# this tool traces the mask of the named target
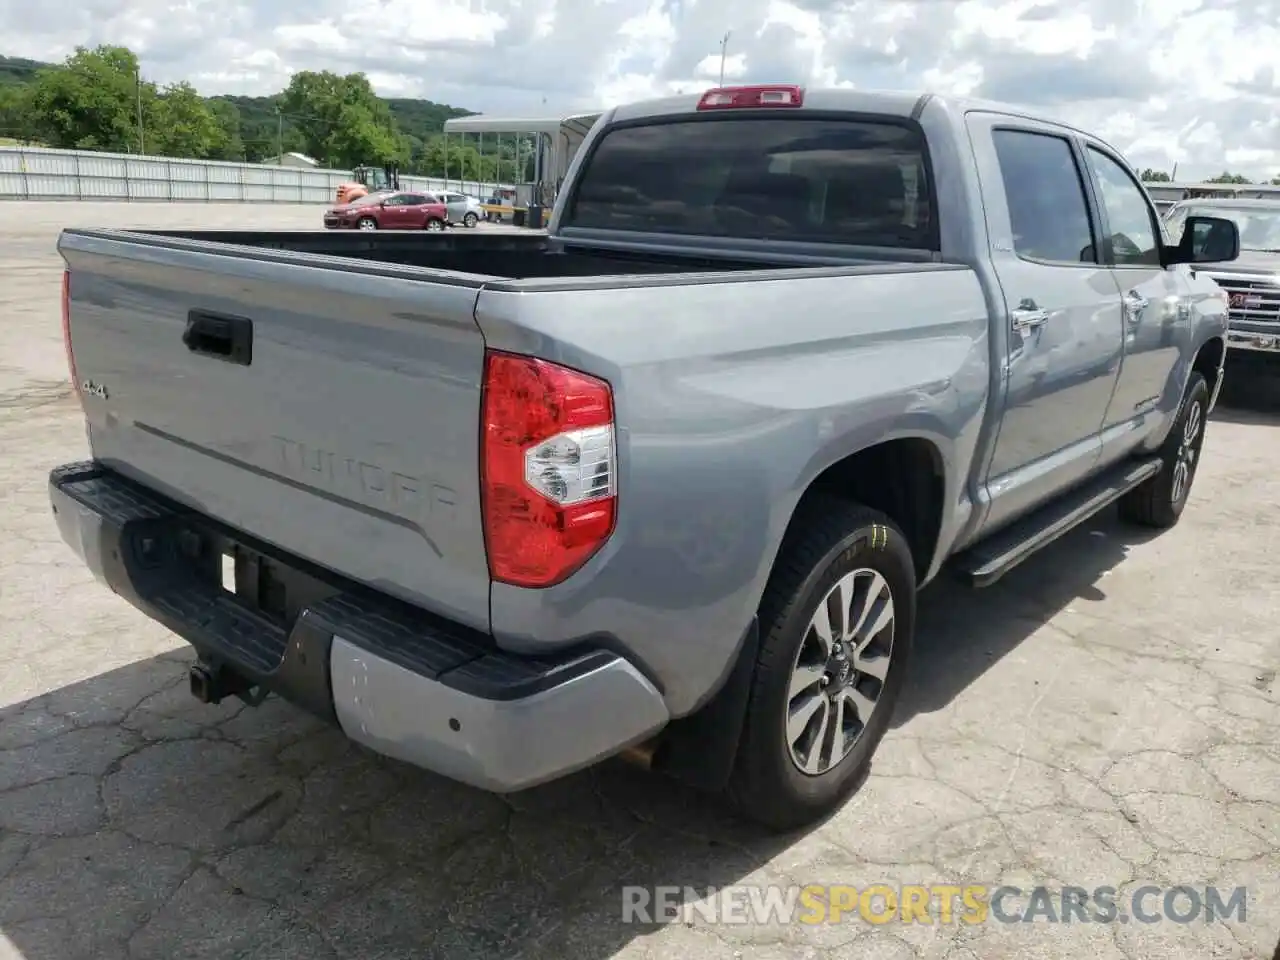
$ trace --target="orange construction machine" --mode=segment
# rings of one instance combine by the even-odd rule
[[[372,193],[399,190],[398,167],[395,163],[387,163],[381,169],[363,165],[356,167],[353,172],[353,181],[340,184],[336,192],[336,200],[338,204],[346,204]]]

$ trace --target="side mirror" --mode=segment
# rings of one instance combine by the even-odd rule
[[[1202,216],[1188,216],[1185,222],[1182,236],[1177,247],[1167,251],[1166,263],[1212,263],[1232,261],[1238,258],[1240,250],[1239,229],[1233,221],[1225,218]]]

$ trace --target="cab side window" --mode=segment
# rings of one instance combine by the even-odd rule
[[[1073,264],[1096,262],[1093,237],[1083,180],[1069,142],[1063,136],[1005,129],[992,132],[1007,201],[1015,251],[1019,257],[1038,262]]]
[[[1143,191],[1127,171],[1111,157],[1092,147],[1088,147],[1089,161],[1097,175],[1101,196],[1101,202],[1106,214],[1109,235],[1107,239],[1112,251],[1116,266],[1159,266],[1161,262],[1159,233],[1153,211]]]

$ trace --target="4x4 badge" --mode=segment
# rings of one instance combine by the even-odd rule
[[[100,385],[91,380],[85,380],[81,386],[83,394],[91,395],[103,400],[108,399],[108,392],[105,385]]]

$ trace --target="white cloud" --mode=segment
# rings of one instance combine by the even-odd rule
[[[0,20],[9,25],[5,53],[41,59],[61,59],[77,44],[123,43],[140,52],[147,77],[162,83],[188,78],[205,93],[267,93],[282,88],[297,69],[364,70],[385,95],[424,97],[484,112],[529,113],[586,108],[713,85],[720,73],[722,36],[731,31],[723,68],[726,81],[774,81],[971,94],[1028,105],[1103,135],[1141,166],[1171,167],[1177,161],[1180,177],[1210,176],[1226,167],[1258,177],[1280,175],[1280,87],[1273,52],[1280,48],[1280,0],[799,0],[299,0],[84,0],[73,6],[0,0]]]

